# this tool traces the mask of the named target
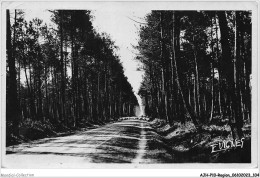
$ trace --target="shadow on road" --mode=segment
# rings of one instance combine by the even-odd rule
[[[160,136],[152,129],[147,121],[132,119],[124,120],[120,122],[114,123],[95,129],[81,132],[73,135],[53,138],[48,138],[39,140],[32,143],[26,143],[7,148],[7,155],[14,155],[12,158],[13,160],[20,155],[54,155],[63,156],[80,157],[84,158],[85,162],[94,163],[132,163],[138,156],[138,163],[167,163],[171,162],[172,158],[167,146],[162,140]],[[30,162],[33,163],[35,159]]]

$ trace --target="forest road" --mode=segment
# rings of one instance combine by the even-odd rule
[[[172,156],[169,154],[165,145],[158,134],[153,130],[148,121],[140,120],[131,117],[130,119],[106,125],[95,129],[79,132],[73,135],[42,139],[29,143],[19,144],[21,145],[7,147],[7,151],[12,153],[4,156],[3,162],[3,166],[7,168],[86,168],[97,167],[99,166],[104,168],[104,165],[95,163],[126,163],[137,166],[141,164],[152,163],[168,163],[172,162]]]

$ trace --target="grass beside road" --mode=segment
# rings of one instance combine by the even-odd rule
[[[219,122],[209,126],[207,125],[202,125],[201,131],[197,131],[193,123],[190,121],[183,124],[179,122],[176,122],[171,126],[163,120],[155,119],[150,122],[152,126],[160,136],[162,136],[164,141],[171,149],[173,157],[173,162],[186,163],[191,162],[209,163],[207,162],[216,163],[251,163],[251,129],[249,124],[245,124],[243,128],[244,136],[243,147],[235,147],[226,149],[222,148],[222,150],[217,152],[212,152],[212,147],[215,143],[216,146],[215,151],[219,146],[223,146],[223,143],[229,141],[233,141],[233,138],[231,134],[231,129],[227,123]]]
[[[80,126],[74,127],[72,123],[71,125],[67,126],[65,124],[57,123],[59,124],[52,123],[46,120],[47,121],[33,121],[28,119],[28,120],[23,121],[19,126],[19,136],[16,136],[12,134],[12,124],[7,122],[6,127],[6,146],[10,146],[28,142],[35,140],[40,139],[51,137],[63,136],[72,134],[77,132],[78,131],[82,131],[97,128],[103,125],[107,124],[108,123],[100,122],[83,122],[78,125]],[[115,122],[116,120],[112,121],[108,122],[110,123]]]

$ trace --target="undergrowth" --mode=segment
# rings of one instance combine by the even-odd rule
[[[15,135],[12,129],[12,123],[7,121],[6,126],[6,146],[9,146],[31,141],[44,138],[61,136],[68,135],[75,133],[75,132],[84,130],[93,129],[105,124],[107,123],[103,122],[91,122],[91,121],[79,123],[77,127],[73,126],[73,124],[70,124],[66,126],[65,124],[60,122],[58,123],[47,121],[49,120],[34,121],[30,119],[25,119],[27,120],[22,121],[19,126],[19,135]],[[111,121],[109,122],[113,122],[115,121]]]
[[[235,147],[216,152],[212,152],[212,148],[214,144],[218,144],[228,140],[233,140],[230,127],[227,122],[223,122],[221,119],[218,123],[215,118],[213,125],[202,125],[200,132],[196,128],[193,123],[189,121],[184,124],[178,122],[174,122],[171,126],[163,120],[159,119],[155,119],[151,122],[151,126],[155,129],[157,133],[163,137],[168,146],[170,146],[174,158],[174,162],[202,162],[209,163],[207,162],[218,163],[231,163],[236,162],[241,163],[247,163],[251,162],[251,126],[249,123],[244,125],[242,129],[244,133],[243,141],[243,147]]]

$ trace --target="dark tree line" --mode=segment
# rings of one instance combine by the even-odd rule
[[[145,73],[144,80],[139,91],[146,105],[145,109],[146,114],[154,118],[160,118],[164,119],[171,125],[176,121],[186,122],[191,119],[199,130],[202,124],[208,124],[226,119],[231,127],[233,137],[242,137],[242,127],[245,122],[250,122],[251,114],[251,91],[250,87],[251,65],[251,12],[247,11],[153,11],[144,18],[147,24],[142,26],[140,32],[140,39],[137,48],[140,52],[136,59],[142,62]]]
[[[49,122],[53,124],[68,127],[78,127],[83,126],[87,123],[97,123],[101,124],[118,118],[122,116],[126,116],[133,115],[133,109],[138,103],[125,74],[119,59],[115,52],[117,48],[107,34],[99,34],[93,29],[91,12],[86,10],[57,10],[51,11],[53,26],[51,27],[44,24],[42,20],[36,18],[28,22],[24,18],[24,13],[20,10],[14,10],[13,14],[14,18],[10,18],[10,11],[7,10],[7,97],[7,131],[19,135],[19,125],[26,120],[35,121]]]

